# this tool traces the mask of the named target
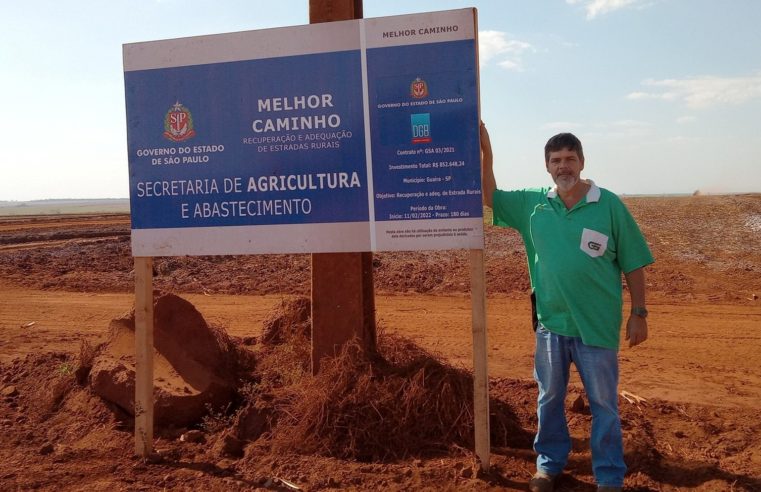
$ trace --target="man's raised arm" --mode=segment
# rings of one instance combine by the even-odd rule
[[[480,129],[481,162],[482,170],[482,181],[483,203],[488,207],[493,208],[493,194],[496,189],[496,182],[493,171],[493,155],[489,135],[484,123],[480,122]]]

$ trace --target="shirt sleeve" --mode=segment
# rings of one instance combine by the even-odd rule
[[[546,190],[536,189],[524,189],[511,191],[495,190],[493,197],[493,225],[513,228],[519,231],[524,231],[528,229],[531,210],[537,199]]]
[[[622,271],[626,274],[637,269],[653,263],[654,259],[645,238],[638,225],[625,205],[617,196],[613,195],[616,203],[613,209],[614,213],[614,224],[617,246],[617,260]]]

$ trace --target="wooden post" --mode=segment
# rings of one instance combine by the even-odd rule
[[[361,253],[326,253],[312,254],[312,371],[314,375],[319,371],[320,359],[334,356],[346,342],[356,337],[363,348],[368,351],[374,350],[376,345],[374,292],[372,269],[372,252]],[[310,23],[318,23],[362,18],[362,0],[309,0]]]
[[[474,410],[475,448],[482,470],[488,472],[490,465],[490,434],[487,353],[486,304],[484,254],[484,250],[470,250],[472,322],[474,371]]]
[[[376,347],[376,338],[374,312],[374,295],[372,283],[372,253],[322,253],[312,255],[312,374],[319,372],[320,360],[324,357],[333,357],[339,352],[344,344],[356,336],[365,350],[374,351]]]
[[[153,340],[154,325],[153,312],[153,299],[152,280],[153,262],[151,257],[134,257],[135,283],[135,352],[136,356],[135,371],[135,452],[137,456],[146,457],[153,451],[153,410],[154,406],[153,393],[153,351],[154,347]]]
[[[363,18],[363,0],[309,0],[309,8],[310,24],[315,23],[330,22],[334,21],[360,19]]]

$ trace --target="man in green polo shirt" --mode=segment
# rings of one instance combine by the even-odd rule
[[[567,463],[571,443],[564,411],[564,405],[571,362],[575,365],[580,375],[589,401],[592,417],[591,441],[593,469],[599,492],[621,490],[626,470],[618,406],[618,352],[622,319],[622,271],[630,291],[632,311],[626,325],[626,337],[630,347],[646,341],[647,334],[644,269],[653,259],[644,237],[626,207],[615,194],[580,176],[584,166],[583,148],[578,138],[568,132],[553,136],[545,145],[545,165],[556,187],[503,191],[497,189],[493,169],[493,157],[488,133],[482,122],[481,135],[484,203],[493,209],[494,225],[514,228],[520,233],[525,244],[532,288],[536,299],[536,345],[534,375],[540,389],[537,404],[538,426],[534,447],[537,454],[537,472],[528,484],[531,491],[552,491],[555,481]]]

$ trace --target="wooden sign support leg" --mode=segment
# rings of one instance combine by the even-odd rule
[[[483,250],[470,250],[472,318],[473,349],[474,367],[474,417],[475,439],[475,451],[483,471],[488,472],[490,465],[490,435],[488,381],[487,356],[486,301],[484,255]]]
[[[134,257],[135,275],[135,348],[136,360],[135,371],[136,375],[135,386],[135,452],[137,456],[146,457],[153,451],[153,410],[154,406],[153,393],[153,334],[154,330],[152,276],[153,262],[151,257]]]
[[[362,349],[370,354],[376,350],[376,340],[372,262],[372,253],[321,253],[312,255],[312,374],[318,374],[322,358],[336,356],[347,342],[356,338]]]
[[[373,284],[372,252],[360,253],[321,253],[312,255],[312,374],[318,374],[321,358],[335,356],[347,342],[356,337],[364,350],[370,352],[375,350],[376,345],[374,291]],[[309,0],[309,16],[311,24],[363,18],[363,0]]]

